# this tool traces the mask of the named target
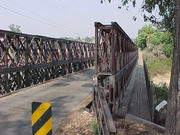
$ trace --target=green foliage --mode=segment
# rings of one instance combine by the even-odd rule
[[[70,40],[76,40],[72,37],[60,37],[61,39]]]
[[[173,32],[174,30],[174,20],[173,22],[175,15],[175,1],[173,0],[145,0],[145,1],[141,8],[144,10],[142,11],[147,11],[144,14],[144,20],[147,21],[145,20],[152,22],[152,23],[157,25],[159,28],[168,30],[169,31]],[[158,10],[158,14],[157,16],[157,12],[155,12],[153,11]],[[160,16],[162,17],[159,17]]]
[[[161,45],[163,49],[164,50],[162,50],[165,55],[169,58],[169,57],[172,58],[173,54],[173,38],[171,33],[167,31],[164,31],[156,30],[151,26],[153,25],[145,25],[143,28],[138,31],[138,37],[136,39],[136,43],[140,48],[142,50],[146,48],[148,43],[149,43],[156,46],[159,45]],[[157,48],[155,47],[152,49],[154,50]]]
[[[13,32],[22,33],[20,29],[20,26],[16,25],[16,27],[14,24],[10,24],[10,26],[8,26],[11,31]]]
[[[175,1],[173,0],[144,0],[143,2],[142,0],[141,12],[142,12],[144,17],[144,21],[149,21],[153,24],[157,26],[159,28],[165,30],[163,29],[170,31],[172,33],[174,32],[175,16]],[[121,0],[121,5],[117,7],[120,8],[123,6],[126,6],[127,11],[129,7],[128,4],[131,3],[132,3],[133,7],[137,6],[136,5],[136,1],[138,0]],[[133,19],[135,20],[137,19],[134,15]],[[111,2],[111,0],[108,1]],[[102,3],[102,0],[101,1]]]
[[[164,44],[163,49],[163,51],[168,58],[169,56],[172,60],[173,54],[173,44]]]
[[[138,37],[135,42],[136,42],[136,43],[140,48],[142,51],[146,46],[146,39],[144,35],[143,34],[139,34]]]
[[[151,83],[152,88],[153,87],[155,94],[155,98],[156,102],[155,105],[157,105],[164,100],[166,100],[167,102],[168,98],[168,94],[169,90],[166,84],[167,83],[165,83],[160,86],[157,85],[152,82]]]
[[[85,38],[77,37],[78,38],[68,37],[61,37],[62,39],[71,40],[83,42],[87,42],[92,43],[94,42],[94,37],[90,37],[86,36]]]
[[[79,36],[80,37],[76,38],[77,41],[81,41],[81,37]]]
[[[161,41],[163,44],[163,51],[167,57],[168,57],[172,58],[173,56],[173,38],[171,33],[169,32],[165,32],[163,33],[162,33],[161,37]]]
[[[138,37],[136,40],[137,45],[142,49],[146,48],[147,42],[152,44],[154,45],[158,45],[162,43],[163,43],[163,51],[166,56],[172,58],[173,52],[173,41],[171,42],[174,32],[175,20],[175,1],[173,0],[144,0],[146,1],[142,1],[141,12],[143,13],[144,19],[145,21],[149,21],[155,26],[162,31],[170,31],[164,34],[169,34],[171,35],[164,40],[161,39],[161,32],[153,30],[151,26],[146,26],[138,32]],[[121,0],[121,5],[117,6],[120,10],[124,5],[128,11],[129,6],[127,6],[131,3],[135,8],[137,0]],[[133,19],[135,20],[137,19],[134,15]],[[101,0],[101,2],[105,1],[106,0]],[[109,0],[107,1],[111,2],[111,0]],[[142,33],[144,34],[139,34]],[[170,37],[170,41],[169,39]]]
[[[94,40],[94,37],[90,37],[86,36],[84,40],[86,41],[84,42],[91,42],[91,44]]]
[[[167,31],[163,32],[161,34],[161,42],[164,44],[173,44],[173,38],[172,33],[171,33]]]
[[[140,48],[142,51],[145,47],[146,49],[147,43],[147,41],[151,41],[150,40],[155,32],[155,31],[152,27],[151,25],[145,25],[143,28],[138,31],[138,36],[136,40],[136,43]]]
[[[91,125],[93,129],[93,133],[94,135],[98,135],[98,125],[97,121],[95,121],[90,124]]]
[[[147,41],[150,43],[154,45],[160,45],[161,43],[161,37],[160,39],[161,33],[158,31],[154,31],[154,32],[151,36],[151,38]]]
[[[138,31],[138,34],[143,34],[148,41],[155,32],[154,27],[153,29],[152,25],[145,25],[143,28]]]

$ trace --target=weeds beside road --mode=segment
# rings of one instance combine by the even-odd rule
[[[143,57],[146,63],[148,70],[149,73],[152,78],[154,77],[161,76],[168,74],[170,74],[172,65],[172,60],[169,58],[161,58],[148,53],[147,51],[143,51]]]
[[[150,76],[151,84],[152,89],[153,87],[154,93],[154,108],[160,103],[164,100],[166,100],[167,102],[169,87],[171,70],[172,64],[172,60],[169,58],[163,58],[155,56],[151,53],[147,53],[149,52],[146,50],[144,50],[143,53],[143,57],[147,66],[148,71]],[[166,115],[167,108],[166,106],[159,111],[160,112],[155,111],[154,120],[155,123],[160,125],[163,126],[165,125]]]

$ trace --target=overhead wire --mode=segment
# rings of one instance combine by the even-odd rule
[[[92,21],[93,19],[92,19],[86,16],[81,14],[81,13],[78,12],[78,11],[72,8],[70,6],[60,0],[58,0],[58,2],[54,0],[53,0],[57,4],[63,8],[69,10],[71,13],[75,13],[77,16],[82,17],[83,16],[84,18],[87,18],[87,19]],[[65,5],[64,7],[63,5]],[[61,2],[59,3],[59,2]],[[62,5],[62,4],[64,4]],[[60,4],[61,3],[61,4]]]
[[[15,4],[13,5],[17,6],[21,8],[27,12],[31,13],[32,14],[42,18],[52,23],[56,23],[55,22],[45,17],[33,12],[32,11],[27,9],[28,8],[24,8],[24,7],[19,5],[15,3],[10,0],[6,0],[12,4]],[[69,29],[69,27],[60,25],[63,27],[67,27],[65,28]]]
[[[23,14],[8,8],[4,7],[0,5],[0,9],[1,8],[14,13],[27,18],[41,23],[44,24],[46,24],[47,25],[55,28],[58,29],[65,31],[72,32],[74,34],[78,35],[82,35],[82,34],[75,32],[70,30],[55,26],[55,25],[42,21],[37,19]],[[85,35],[83,33],[84,37]]]
[[[68,12],[64,10],[62,13],[61,7],[60,9],[57,5],[53,4],[55,3],[50,3],[50,1],[46,0],[41,0],[42,4],[46,5],[47,7],[53,10],[55,10],[61,15],[63,15],[67,17],[69,14]]]
[[[87,26],[87,21],[86,23],[85,19],[83,19],[79,16],[78,16],[75,14],[73,13],[75,12],[68,13],[70,12],[66,10],[68,9],[64,8],[65,7],[61,5],[56,2],[45,0],[41,0],[42,2],[43,3],[47,5],[45,6],[49,6],[48,7],[54,10],[55,8],[56,10],[56,11],[62,15],[64,15],[63,12],[67,15],[67,16],[76,18],[77,20],[77,16],[79,21],[80,19],[81,21],[80,20],[79,22],[84,24],[85,22]]]

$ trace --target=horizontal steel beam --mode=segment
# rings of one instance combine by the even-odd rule
[[[90,60],[93,60],[94,62],[94,58],[85,58],[87,59],[73,60],[65,61],[53,62],[45,64],[32,65],[19,67],[15,68],[8,68],[2,69],[0,70],[0,74],[4,74],[8,73],[19,72],[27,70],[28,70],[32,69],[31,70],[45,67],[58,66],[70,64],[81,62],[86,62]]]

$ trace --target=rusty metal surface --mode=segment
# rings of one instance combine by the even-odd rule
[[[129,82],[132,71],[136,63],[138,55],[138,48],[129,37],[116,22],[112,22],[111,25],[103,25],[97,21],[95,24],[95,66],[96,74],[94,77],[94,99],[93,101],[94,105],[94,109],[96,113],[97,118],[99,127],[99,134],[105,135],[108,134],[115,134],[115,130],[111,131],[109,127],[115,127],[113,124],[113,118],[115,118],[117,112],[122,98],[123,98],[123,94]],[[111,124],[108,123],[107,120],[106,112],[110,112],[110,116]],[[103,106],[103,104],[107,104],[109,106],[105,109]]]
[[[61,76],[87,68],[94,65],[94,52],[95,48],[93,43],[89,43],[60,39],[56,38],[52,38],[40,36],[23,34],[0,30],[0,96],[17,90],[23,88],[33,85]]]

